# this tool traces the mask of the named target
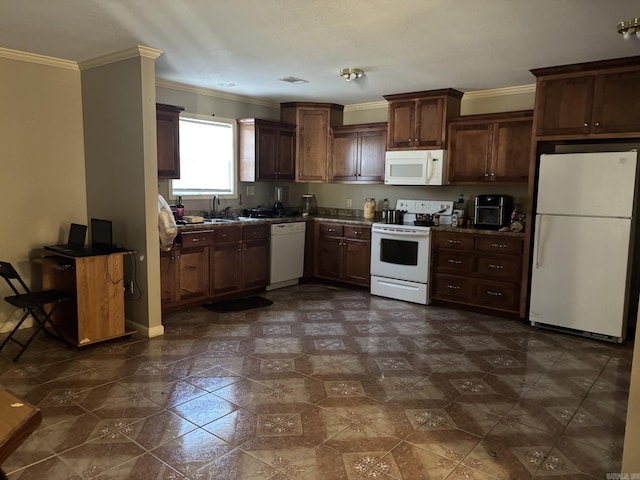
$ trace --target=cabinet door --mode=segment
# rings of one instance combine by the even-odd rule
[[[342,276],[343,264],[343,254],[342,237],[319,236],[317,240],[317,276],[331,279],[340,280]]]
[[[278,132],[278,139],[276,163],[277,178],[280,180],[295,180],[295,129],[285,130],[283,129]]]
[[[490,180],[488,165],[492,154],[493,134],[493,124],[484,122],[475,124],[450,124],[449,133],[449,170],[448,178],[450,183],[478,183]]]
[[[594,83],[594,76],[581,76],[569,78],[539,80],[537,87],[536,100],[536,110],[541,113],[537,115],[537,136],[572,135],[584,135],[589,133],[592,114],[592,106]]]
[[[405,101],[390,101],[388,106],[389,116],[387,147],[393,149],[412,147],[414,143],[415,111],[415,100],[409,100]]]
[[[358,135],[355,131],[351,133],[334,133],[332,140],[332,147],[330,175],[330,181],[337,182],[351,182],[357,180],[358,156],[359,156],[358,145]]]
[[[179,250],[174,250],[167,252],[161,252],[160,258],[161,280],[161,304],[163,305],[172,303],[177,301],[177,291],[176,258],[179,254]]]
[[[532,121],[528,120],[509,122],[499,122],[495,125],[490,170],[490,179],[495,182],[510,183],[527,183],[528,179],[531,150]]]
[[[370,286],[370,242],[347,239],[343,241],[344,253],[344,280],[353,283],[365,286]]]
[[[596,77],[593,112],[592,133],[619,133],[640,132],[640,71],[633,71],[600,75]]]
[[[329,111],[317,109],[301,109],[299,131],[298,135],[299,143],[297,150],[298,154],[296,158],[296,166],[298,174],[297,180],[303,182],[324,182],[327,178],[327,167],[329,159]]]
[[[179,137],[179,114],[182,109],[178,107],[167,106],[158,104],[156,108],[157,132],[157,153],[158,177],[163,179],[180,178]]]
[[[209,246],[198,247],[185,249],[180,250],[180,254],[178,260],[178,271],[179,278],[178,282],[179,288],[179,300],[184,300],[202,298],[207,298],[209,291]]]
[[[241,286],[241,272],[242,248],[240,243],[231,243],[227,244],[217,245],[212,248],[210,267],[211,272],[210,279],[210,289],[212,296],[239,291]]]
[[[269,245],[267,241],[261,241],[259,242],[249,242],[243,244],[242,273],[242,288],[245,289],[259,288],[267,285],[269,278]]]
[[[257,142],[256,147],[258,180],[269,180],[277,178],[276,163],[278,133],[276,128],[272,127],[260,126],[256,129]]]
[[[443,131],[445,127],[444,104],[444,98],[430,98],[428,99],[419,99],[416,103],[416,111],[415,140],[413,144],[414,147],[442,147],[444,138]]]
[[[386,143],[386,130],[378,130],[380,131],[362,132],[359,135],[359,152],[358,181],[374,183],[384,183]]]

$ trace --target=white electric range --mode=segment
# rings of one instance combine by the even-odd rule
[[[404,212],[402,224],[374,223],[372,227],[371,262],[370,266],[371,280],[370,294],[427,305],[431,303],[428,285],[430,266],[430,248],[431,226],[415,226],[416,216],[440,214],[440,225],[450,225],[454,203],[450,201],[410,200],[398,200],[395,209]]]

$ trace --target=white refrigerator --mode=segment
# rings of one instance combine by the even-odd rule
[[[532,325],[551,328],[621,343],[625,338],[631,270],[633,219],[637,172],[637,152],[628,152],[573,153],[541,155],[540,162],[533,249],[529,319]]]

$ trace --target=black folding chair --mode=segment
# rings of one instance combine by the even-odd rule
[[[15,269],[10,263],[0,261],[0,274],[5,280],[15,295],[5,297],[5,301],[18,308],[25,309],[24,314],[0,346],[1,352],[10,340],[22,347],[12,361],[17,361],[32,342],[40,331],[44,329],[46,333],[51,334],[46,327],[50,327],[62,341],[68,344],[62,333],[52,320],[52,316],[61,302],[74,298],[62,291],[52,290],[33,292],[29,289]],[[29,339],[24,343],[14,338],[21,325],[31,315],[35,323],[33,332]],[[52,304],[48,311],[44,306]],[[22,293],[19,288],[22,287]]]

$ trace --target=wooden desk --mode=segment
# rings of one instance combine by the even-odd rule
[[[38,426],[41,423],[42,417],[40,410],[19,399],[0,386],[0,465],[4,462],[26,439]],[[0,479],[4,476],[0,470]]]
[[[77,300],[65,302],[58,308],[53,319],[63,332],[69,341],[80,347],[102,341],[129,335],[136,331],[126,331],[124,309],[124,256],[134,252],[121,252],[104,255],[81,257],[73,257],[42,249],[42,258],[37,260],[42,266],[42,277],[43,289],[56,289],[73,295]]]

